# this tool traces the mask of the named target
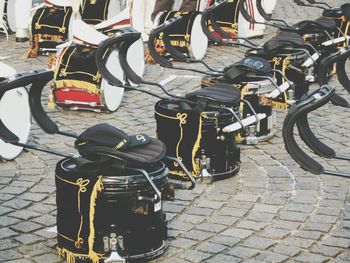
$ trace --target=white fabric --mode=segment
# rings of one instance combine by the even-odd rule
[[[28,30],[29,28],[31,17],[32,0],[15,0],[15,10],[16,26],[17,30],[19,29]]]
[[[251,25],[250,21],[245,20],[245,19],[241,13],[239,13],[238,24],[238,35],[239,37],[250,38],[252,37],[263,36],[266,26],[261,24],[254,24],[252,28]],[[254,17],[255,21],[260,22],[265,22],[264,18],[261,16],[257,8],[256,0],[247,0],[247,5],[249,4],[253,6]],[[250,15],[250,10],[249,6],[247,6],[247,10]]]
[[[44,1],[48,4],[51,4],[56,6],[65,7],[72,6],[72,0],[46,0]]]
[[[81,20],[76,20],[73,22],[72,29],[73,37],[86,43],[88,43],[92,45],[98,46],[100,43],[108,38],[107,36],[99,32],[93,27],[87,24]]]

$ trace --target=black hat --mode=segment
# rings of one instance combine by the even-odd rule
[[[103,124],[98,124],[89,128],[80,135],[76,141],[75,144],[78,149],[83,146],[87,144],[106,147],[117,150],[121,150],[133,147],[140,146],[144,145],[150,142],[150,138],[144,134],[140,134],[129,136],[121,130],[106,123],[101,123]]]
[[[119,159],[137,163],[152,163],[161,160],[165,154],[165,147],[163,143],[144,134],[139,134],[130,136],[121,130],[106,123],[102,123],[89,128],[80,135],[76,140],[75,145],[81,155],[88,159],[95,159],[98,153],[103,153],[117,157]]]

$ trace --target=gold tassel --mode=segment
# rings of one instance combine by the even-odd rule
[[[54,110],[56,105],[54,99],[53,93],[52,90],[52,86],[49,91],[49,98],[47,106],[48,111],[49,110]]]
[[[90,199],[90,232],[88,240],[89,246],[89,257],[92,261],[92,263],[99,263],[100,259],[104,256],[101,254],[96,253],[93,249],[94,245],[95,233],[94,223],[95,209],[98,192],[102,191],[103,187],[102,178],[102,176],[99,176],[99,177],[93,188]]]

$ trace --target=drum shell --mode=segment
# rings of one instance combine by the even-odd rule
[[[210,158],[210,167],[208,171],[213,174],[224,173],[229,173],[236,170],[240,159],[240,150],[236,146],[235,137],[235,133],[224,133],[220,130],[226,126],[236,122],[232,114],[228,112],[214,110],[207,107],[203,112],[199,113],[192,110],[185,110],[178,107],[172,108],[172,102],[164,99],[158,102],[155,107],[155,116],[157,124],[157,132],[158,138],[166,144],[167,154],[171,156],[175,156],[181,160],[194,176],[199,176],[200,169],[198,163],[201,160]],[[185,177],[180,168],[174,163],[170,162],[166,164],[170,170],[170,174],[182,177]]]
[[[279,70],[291,81],[295,84],[295,99],[299,98],[309,90],[309,83],[306,79],[306,72],[301,71],[301,65],[305,62],[308,57],[303,51],[293,51],[290,53],[285,53],[269,54],[263,51],[249,50],[245,56],[255,56],[263,58],[267,60],[271,63],[272,68]],[[276,108],[287,109],[286,104],[286,94],[280,96],[275,100]],[[275,78],[277,81],[277,85],[283,85],[284,80],[280,74],[275,74]],[[280,103],[281,107],[278,106]]]
[[[110,237],[111,232],[123,238],[123,251],[119,246],[118,253],[123,257],[132,259],[142,257],[147,253],[149,258],[160,256],[152,252],[165,247],[165,241],[167,237],[167,228],[165,215],[162,211],[162,202],[155,204],[149,200],[155,196],[155,192],[143,174],[137,172],[131,173],[105,165],[88,175],[78,169],[73,169],[72,159],[63,159],[56,165],[56,180],[57,192],[56,196],[57,206],[57,217],[58,245],[60,249],[65,248],[73,253],[77,259],[87,262],[91,262],[88,256],[89,249],[86,239],[92,232],[90,223],[84,221],[86,214],[92,212],[87,211],[89,204],[80,201],[80,213],[74,213],[77,205],[76,196],[69,190],[70,184],[63,180],[68,177],[74,183],[76,179],[83,178],[80,182],[85,182],[93,177],[101,177],[102,187],[95,200],[93,221],[94,233],[93,251],[108,257],[111,251],[104,246],[104,237]],[[160,162],[146,169],[153,181],[161,192],[168,186],[167,168]],[[71,238],[66,233],[68,229],[76,229],[77,233],[80,226],[80,235],[84,241],[78,249],[66,237]],[[80,200],[90,200],[82,197],[84,192],[80,191]],[[87,193],[92,187],[85,183]]]

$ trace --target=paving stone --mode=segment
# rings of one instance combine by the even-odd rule
[[[178,217],[179,222],[180,221],[182,221],[187,223],[196,224],[196,225],[199,224],[202,225],[203,223],[201,224],[200,223],[205,220],[205,217],[203,216],[191,215],[187,214],[183,214]]]
[[[211,254],[202,252],[200,251],[192,251],[188,250],[190,251],[186,251],[183,253],[181,253],[181,257],[189,261],[190,262],[194,262],[194,263],[198,262],[202,262],[208,258],[212,256]]]
[[[336,222],[337,218],[336,216],[320,215],[313,215],[315,216],[311,216],[310,219],[311,222],[327,224],[334,224]]]
[[[3,239],[11,237],[18,235],[18,234],[10,229],[6,228],[2,228],[1,230],[0,228],[0,239]]]
[[[201,201],[196,205],[199,207],[209,208],[214,209],[218,209],[222,207],[225,203],[223,202],[211,201],[207,200],[203,200]]]
[[[250,248],[240,247],[242,246],[237,246],[227,251],[228,254],[239,258],[246,259],[253,257],[259,253],[259,250],[254,249]]]
[[[212,236],[212,234],[207,232],[195,230],[191,230],[189,231],[184,233],[182,236],[186,238],[202,241]]]
[[[43,262],[47,262],[54,263],[59,262],[61,261],[57,255],[53,254],[43,254],[45,255],[38,256],[34,258],[34,261],[39,263]]]
[[[219,244],[230,247],[233,247],[238,244],[241,240],[241,239],[233,237],[222,235],[217,235],[213,237],[209,239],[208,238],[208,242],[215,243],[215,244]]]
[[[1,261],[3,262],[7,262],[11,260],[18,259],[22,258],[24,256],[22,255],[16,251],[14,250],[4,250],[6,251],[1,251]]]
[[[24,222],[22,222],[16,225],[10,227],[14,230],[17,231],[24,233],[28,233],[36,230],[40,228],[42,228],[42,226],[38,224],[28,221]]]
[[[202,223],[198,225],[197,224],[196,229],[211,232],[218,233],[226,229],[226,226],[220,224],[206,223]]]
[[[28,259],[19,259],[15,260],[7,261],[9,263],[32,263],[32,261]]]
[[[307,230],[319,231],[323,232],[327,232],[332,228],[332,224],[317,223],[309,222],[305,224],[304,229]]]
[[[224,225],[229,226],[233,224],[239,220],[239,218],[230,216],[212,215],[207,221],[207,222],[220,224]]]
[[[259,212],[252,211],[246,218],[249,220],[260,222],[271,222],[276,216],[275,214]]]
[[[44,237],[40,237],[36,235],[28,234],[22,234],[18,236],[15,239],[25,245],[36,243],[42,241],[46,239]]]
[[[276,243],[276,241],[269,239],[260,237],[252,236],[253,237],[249,237],[247,240],[246,239],[242,245],[246,246],[247,247],[259,249],[264,250],[270,247],[274,244]]]
[[[255,259],[260,260],[264,262],[271,262],[275,263],[282,262],[288,259],[288,257],[284,255],[279,254],[271,252],[263,252],[257,256],[256,257]]]
[[[260,236],[269,238],[274,239],[282,239],[290,234],[290,231],[276,228],[273,228],[271,227],[266,229],[260,233],[259,234]]]
[[[170,223],[169,228],[177,230],[186,231],[188,231],[193,228],[193,225],[188,223],[180,222],[175,222],[175,221]]]
[[[321,232],[317,231],[299,231],[295,233],[294,236],[303,238],[308,239],[310,239],[319,240],[322,234]]]
[[[221,252],[227,248],[226,246],[205,241],[206,242],[201,243],[200,245],[196,247],[196,249],[201,251],[213,254],[217,254],[217,253]]]
[[[266,227],[266,226],[270,224],[266,222],[258,222],[249,220],[245,220],[237,224],[237,227],[247,229],[258,231]]]
[[[283,220],[293,221],[298,222],[305,222],[308,217],[308,215],[307,213],[293,212],[289,211],[285,211],[281,213],[280,212],[279,218]]]
[[[176,213],[180,213],[185,210],[186,207],[184,206],[175,205],[167,202],[165,203],[164,203],[163,207],[163,211],[166,212]]]
[[[247,209],[243,209],[237,208],[226,207],[226,208],[220,211],[219,214],[220,215],[225,216],[242,217],[249,211]]]
[[[289,237],[283,241],[284,246],[285,245],[288,245],[300,247],[307,249],[307,248],[311,247],[311,246],[314,242],[314,240],[306,239],[295,237]]]
[[[224,235],[231,236],[243,239],[253,234],[253,231],[244,229],[235,228],[233,229],[229,229],[223,232],[222,234]]]
[[[204,262],[211,263],[233,263],[242,261],[238,258],[226,255],[217,255],[213,257],[206,261]]]
[[[301,225],[300,224],[299,222],[295,222],[282,220],[275,220],[273,226],[277,228],[285,229],[290,230],[294,230],[299,229],[297,228]]]
[[[278,244],[276,244],[272,249],[275,253],[286,255],[290,257],[293,257],[301,252],[303,250],[300,247],[288,245]]]
[[[175,247],[181,248],[185,248],[188,249],[196,244],[197,244],[197,242],[193,240],[182,238],[178,238],[176,239],[172,241],[171,240],[171,245]]]
[[[4,203],[3,205],[17,210],[18,209],[22,209],[30,205],[31,202],[19,199],[14,199]]]
[[[186,212],[189,214],[200,215],[207,216],[211,215],[214,211],[213,209],[206,208],[194,207],[190,209]]]
[[[322,244],[330,246],[345,248],[350,248],[350,239],[348,238],[332,237],[328,237],[322,241]]]
[[[330,257],[334,257],[339,254],[342,250],[341,248],[327,246],[321,245],[318,246],[311,249],[311,252],[325,256]]]
[[[310,263],[314,263],[325,262],[329,259],[328,258],[320,255],[308,252],[304,253],[303,253],[295,258],[298,261]]]
[[[17,211],[9,214],[9,216],[17,218],[24,220],[27,220],[34,217],[40,216],[40,214],[36,212],[32,211],[24,210],[20,210],[22,211]]]
[[[254,211],[268,213],[273,213],[273,214],[277,213],[280,208],[281,207],[271,205],[263,204],[258,204],[254,206]]]

